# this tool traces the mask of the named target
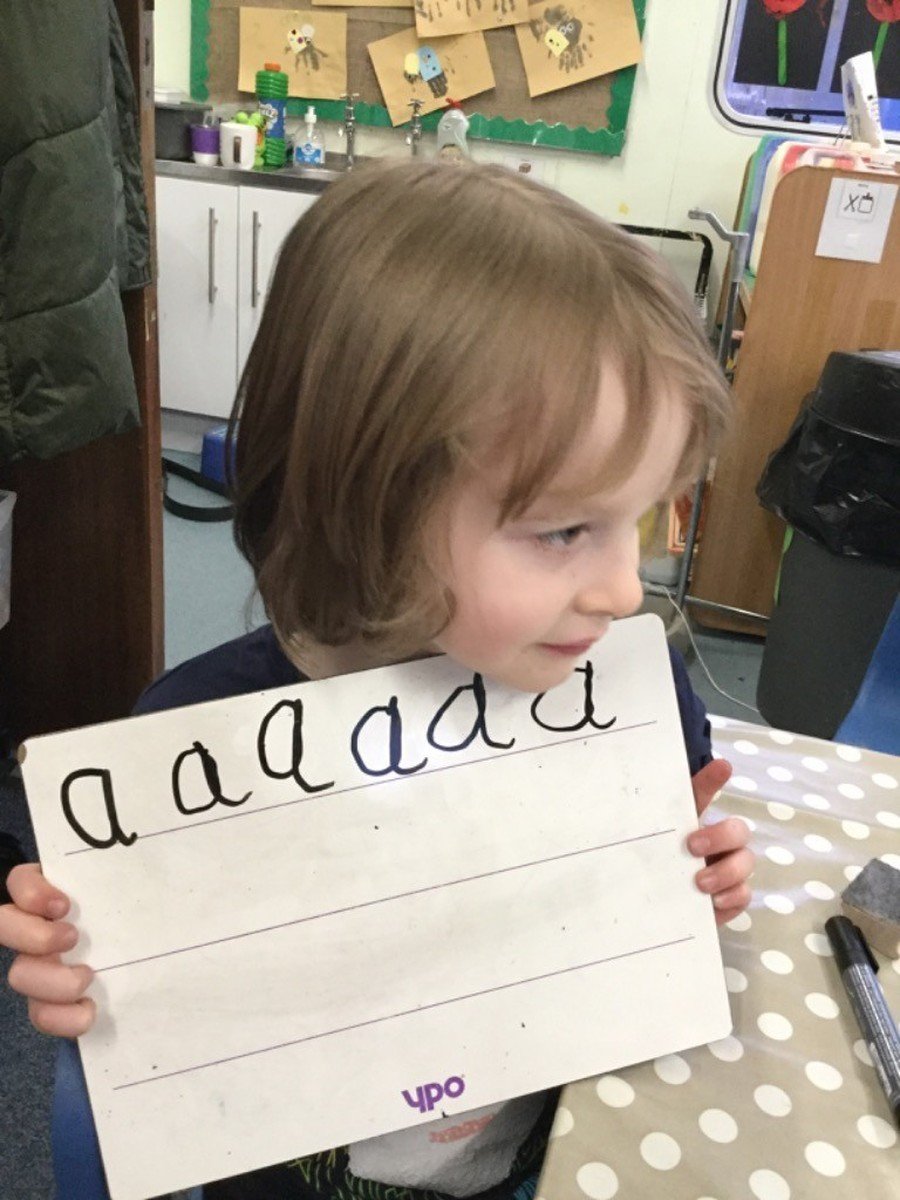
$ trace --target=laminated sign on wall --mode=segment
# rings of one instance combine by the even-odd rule
[[[643,616],[617,623],[564,685],[538,698],[496,686],[440,657],[34,739],[27,743],[23,771],[44,870],[72,898],[95,977],[98,1022],[79,1042],[113,1200],[138,1200],[431,1120],[438,1090],[442,1114],[452,1115],[723,1037],[732,1028],[712,905],[696,888],[685,838],[697,821],[662,622]]]

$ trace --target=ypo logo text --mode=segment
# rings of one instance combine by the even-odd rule
[[[404,1088],[402,1095],[408,1105],[423,1113],[430,1112],[443,1097],[455,1099],[462,1095],[465,1089],[465,1082],[458,1076],[451,1076],[442,1084],[433,1082],[418,1086],[413,1096]]]

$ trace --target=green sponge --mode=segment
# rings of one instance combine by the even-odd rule
[[[857,925],[870,945],[892,959],[900,958],[900,871],[878,859],[872,859],[842,894],[842,907],[845,915]]]

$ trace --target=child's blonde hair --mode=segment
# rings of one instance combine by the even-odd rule
[[[266,610],[282,639],[337,645],[362,637],[394,657],[416,652],[435,636],[452,612],[452,603],[428,577],[424,541],[429,518],[462,464],[482,445],[488,429],[512,469],[502,506],[504,518],[522,513],[550,481],[594,415],[603,361],[616,361],[629,396],[626,423],[610,462],[598,464],[598,486],[622,479],[638,460],[661,396],[675,394],[688,409],[690,430],[679,476],[686,485],[712,454],[725,424],[728,394],[688,295],[659,256],[566,198],[497,166],[385,160],[356,170],[331,186],[298,222],[282,248],[263,316],[240,386],[231,432],[236,439],[233,485],[237,544],[253,567]]]

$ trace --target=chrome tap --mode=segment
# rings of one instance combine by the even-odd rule
[[[339,128],[339,135],[346,138],[346,168],[349,170],[353,168],[355,159],[355,127],[356,123],[355,110],[355,103],[359,98],[359,94],[347,92],[340,97],[345,103],[343,124]]]
[[[410,129],[405,142],[411,147],[411,152],[413,156],[417,156],[422,133],[422,123],[420,113],[423,102],[421,99],[413,99],[407,104],[412,110],[412,115],[410,123]]]

